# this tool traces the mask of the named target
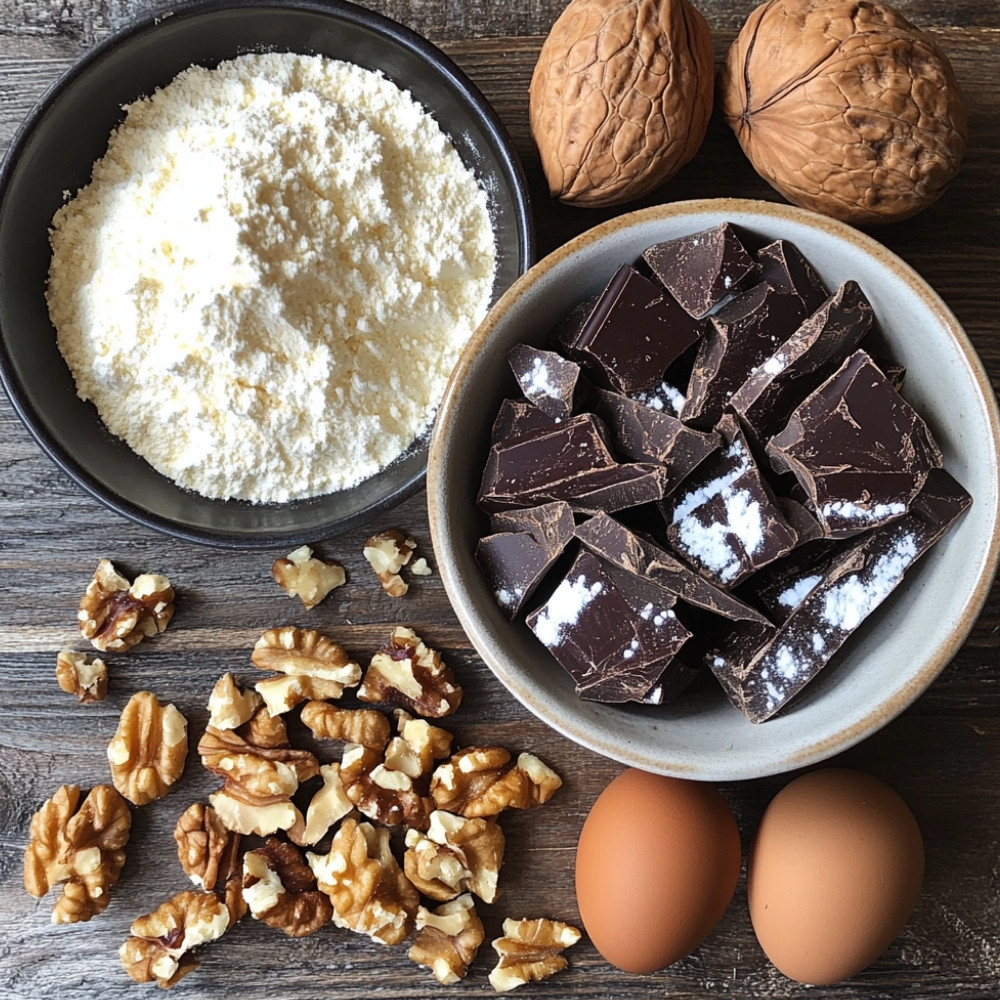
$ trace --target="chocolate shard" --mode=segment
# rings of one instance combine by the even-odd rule
[[[843,365],[797,407],[784,429],[772,438],[765,449],[776,472],[793,472],[827,537],[845,538],[901,517],[924,485],[930,470],[943,466],[943,458],[927,426],[864,351],[857,351],[845,360]]]
[[[715,227],[649,247],[642,256],[652,272],[687,312],[696,319],[702,319],[718,304],[733,294],[759,271],[759,266],[744,246],[733,226],[727,222]]]
[[[661,510],[667,525],[667,539],[675,551],[707,578],[720,587],[733,587],[770,562],[790,551],[797,544],[798,536],[785,519],[775,498],[762,476],[735,417],[726,414],[717,427],[723,443],[721,450],[705,462],[661,504]]]
[[[651,540],[631,531],[614,518],[602,513],[576,526],[576,535],[587,548],[605,561],[644,579],[694,606],[732,620],[745,620],[769,626],[767,618],[740,599],[717,587]]]
[[[688,427],[676,417],[619,394],[596,389],[592,403],[594,411],[608,427],[615,448],[622,454],[635,461],[659,462],[665,465],[673,482],[679,482],[720,445],[720,437],[714,432],[705,433]]]
[[[579,363],[600,384],[623,393],[629,393],[651,388],[660,382],[668,366],[701,337],[703,324],[693,319],[661,288],[629,265],[623,264],[616,272],[578,332],[570,340],[565,333],[561,342],[568,358]]]
[[[659,680],[667,666],[689,635],[668,606],[647,601],[640,608],[635,608],[605,573],[599,561],[584,550],[544,605],[528,615],[527,624],[575,682],[577,694],[583,699],[609,703],[641,701]]]
[[[576,340],[601,296],[597,295],[581,301],[557,323],[550,333],[548,339],[550,346],[559,351],[566,357],[571,358],[572,344]]]
[[[721,644],[706,660],[732,703],[752,722],[761,723],[776,714],[820,672],[851,635],[888,597],[908,571],[943,535],[972,502],[966,491],[941,469],[930,473],[924,491],[914,499],[908,515],[842,543],[818,569],[810,568],[790,580],[777,601],[785,603],[787,614],[774,635],[752,634],[740,625],[733,628]]]
[[[584,514],[595,514],[599,512],[613,512],[655,502],[663,497],[670,484],[669,472],[665,466],[653,463],[624,463],[611,468],[598,469],[584,476],[580,476],[557,490],[547,491],[542,499],[566,499],[574,511]]]
[[[704,337],[700,341],[681,418],[698,426],[713,426],[721,416],[730,399],[755,369],[768,359],[829,296],[815,272],[793,246],[785,241],[777,241],[757,253],[762,268],[762,280],[735,297],[710,316]]]
[[[575,530],[575,520],[570,505],[562,500],[529,508],[508,510],[495,513],[492,517],[492,528],[494,532],[527,532],[540,544],[551,550],[561,552],[573,537]]]
[[[648,389],[629,394],[627,397],[655,410],[664,412],[675,416],[679,416],[686,401],[685,395],[674,385],[666,381],[662,381],[658,384]]]
[[[527,400],[555,420],[566,420],[572,415],[577,384],[580,373],[580,366],[554,352],[535,348],[525,344],[517,344],[508,353],[508,362],[519,385]]]
[[[538,431],[549,431],[555,426],[556,421],[532,404],[518,400],[504,399],[499,409],[491,430],[491,445],[503,444]]]
[[[833,373],[847,355],[853,352],[872,325],[873,311],[860,286],[855,281],[847,281],[811,315],[807,317],[792,336],[754,370],[729,401],[729,408],[739,415],[753,440],[762,447],[770,438],[784,427],[795,407]]]

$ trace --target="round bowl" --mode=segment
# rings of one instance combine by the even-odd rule
[[[577,743],[631,766],[674,776],[723,781],[774,774],[824,760],[867,737],[911,704],[952,658],[968,634],[987,595],[999,559],[998,482],[1000,427],[996,402],[980,360],[954,316],[930,287],[907,265],[875,241],[844,224],[786,205],[722,199],[661,205],[619,217],[590,230],[539,262],[507,291],[476,332],[454,371],[432,435],[427,483],[432,537],[444,585],[470,641],[504,685],[535,715]],[[634,261],[649,245],[702,230],[728,220],[766,241],[782,236],[796,244],[831,289],[850,277],[858,281],[872,302],[888,355],[907,368],[904,394],[929,424],[945,456],[947,470],[973,495],[973,505],[945,537],[910,570],[902,584],[851,638],[835,660],[779,715],[755,726],[731,705],[716,683],[699,685],[668,706],[612,706],[579,700],[569,677],[522,622],[506,623],[473,556],[477,538],[488,532],[488,520],[475,504],[493,420],[502,398],[519,394],[505,359],[509,349],[520,340],[541,347],[555,323],[582,299],[600,292],[620,263]]]
[[[172,535],[228,547],[258,547],[325,537],[346,529],[413,494],[424,482],[429,433],[392,464],[352,489],[282,505],[213,500],[178,487],[106,431],[94,407],[77,398],[71,376],[57,348],[44,297],[50,255],[48,228],[67,191],[74,192],[89,181],[93,163],[104,154],[111,131],[123,118],[122,106],[154,91],[193,63],[209,67],[248,51],[289,51],[339,58],[385,74],[433,114],[488,194],[498,256],[494,300],[532,263],[533,231],[525,177],[508,134],[482,94],[453,62],[428,41],[394,21],[341,0],[216,0],[188,5],[137,21],[92,50],[48,91],[19,131],[0,170],[0,376],[17,413],[43,449],[88,492],[117,512]]]

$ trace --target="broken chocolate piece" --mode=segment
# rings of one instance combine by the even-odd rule
[[[736,597],[717,587],[651,540],[631,531],[615,519],[605,514],[598,514],[576,527],[576,535],[585,546],[605,561],[649,581],[690,604],[730,619],[751,621],[766,625],[770,624],[763,615]]]
[[[913,502],[908,515],[842,544],[818,569],[807,568],[796,578],[790,579],[775,603],[784,604],[787,611],[781,626],[774,635],[751,634],[739,624],[706,660],[733,704],[752,722],[761,723],[779,711],[821,671],[849,637],[894,590],[912,564],[929,550],[972,502],[968,494],[943,469],[930,473],[924,490]]]
[[[780,241],[763,249],[757,255],[763,266],[763,280],[732,299],[711,316],[699,346],[681,418],[704,428],[715,425],[730,399],[755,369],[774,353],[797,329],[803,320],[823,304],[828,295],[815,273],[792,245]]]
[[[556,421],[532,404],[517,400],[503,399],[491,431],[491,445],[506,443],[536,431],[547,431],[555,425]]]
[[[643,254],[644,261],[681,306],[694,318],[701,319],[722,301],[733,294],[760,269],[743,244],[734,228],[728,221],[713,228],[651,246]]]
[[[575,522],[570,505],[563,501],[556,501],[534,507],[521,509],[513,509],[495,513],[492,517],[492,527],[494,532],[527,532],[540,544],[551,550],[562,550],[574,535]]]
[[[561,553],[561,549],[553,552],[526,532],[504,532],[482,537],[477,544],[475,555],[500,609],[508,620],[513,620],[531,597],[546,574]]]
[[[527,399],[554,420],[568,419],[572,415],[575,392],[580,371],[580,366],[551,351],[542,350],[525,344],[517,344],[508,353],[508,361],[519,386]]]
[[[720,587],[734,587],[759,569],[788,552],[797,544],[797,534],[787,523],[777,502],[763,478],[736,420],[732,415],[725,415],[717,427],[723,442],[722,450],[705,462],[660,506],[667,525],[667,539],[680,556]]]
[[[669,471],[664,465],[648,463],[624,463],[611,468],[598,469],[578,477],[556,490],[550,490],[538,495],[536,499],[566,499],[575,512],[586,514],[616,511],[655,502],[663,497],[670,483]]]
[[[858,345],[872,325],[872,308],[857,282],[847,281],[815,312],[806,319],[791,337],[755,369],[730,400],[729,407],[739,415],[752,438],[761,447],[786,424],[795,406],[820,385]]]
[[[673,385],[665,381],[661,381],[660,384],[649,389],[630,394],[626,397],[656,410],[679,416],[686,400],[685,395]]]
[[[611,703],[642,701],[658,682],[674,656],[689,636],[668,605],[649,601],[633,608],[625,594],[616,587],[593,554],[583,551],[545,604],[527,617],[528,626],[575,681],[577,694],[583,699]]]
[[[667,466],[672,482],[679,482],[720,445],[718,434],[701,432],[687,427],[676,417],[616,393],[596,389],[592,409],[606,424],[616,450],[634,461],[660,462]]]
[[[766,452],[777,473],[793,472],[827,537],[845,538],[901,517],[924,485],[930,470],[943,466],[943,458],[926,425],[864,351],[857,351],[827,380],[796,408],[784,429],[767,443]]]
[[[562,342],[569,358],[580,363],[597,382],[625,394],[651,388],[660,382],[668,366],[702,336],[703,324],[694,320],[660,287],[641,275],[631,265],[623,264],[615,274],[576,336]]]

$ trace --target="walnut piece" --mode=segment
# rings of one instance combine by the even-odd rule
[[[325,561],[313,556],[313,550],[307,545],[302,545],[284,557],[275,560],[272,566],[273,579],[291,596],[300,598],[306,610],[310,610],[328,596],[331,591],[343,585],[347,579],[343,566],[335,561]]]
[[[84,922],[105,910],[110,900],[110,889],[116,884],[125,861],[125,849],[131,830],[131,814],[128,804],[112,786],[104,784],[93,787],[81,804],[79,786],[64,785],[33,815],[29,830],[29,843],[24,855],[24,887],[33,896],[42,897],[55,885],[62,884],[63,891],[52,912],[52,923]]]
[[[472,898],[467,893],[430,911],[422,906],[418,908],[415,921],[417,934],[408,954],[410,959],[419,965],[428,967],[439,982],[446,985],[457,983],[465,976],[485,936],[483,924],[475,910]]]
[[[364,934],[379,942],[390,946],[400,944],[411,931],[420,897],[399,867],[391,852],[388,829],[347,818],[336,831],[328,855],[306,854],[320,889],[330,897],[334,910],[333,921],[336,926]]]
[[[108,674],[105,662],[99,658],[92,658],[78,652],[66,650],[57,653],[56,676],[58,684],[63,691],[75,695],[81,703],[101,701],[106,697],[108,684]]]
[[[489,904],[494,902],[498,893],[498,880],[505,847],[505,837],[498,823],[493,818],[467,818],[436,809],[431,815],[427,831],[407,830],[406,849],[403,860],[405,873],[418,890],[433,899],[440,901],[451,900],[464,891],[469,890]]]
[[[458,709],[462,696],[462,690],[437,652],[428,648],[414,631],[404,626],[396,626],[388,645],[373,656],[357,695],[360,700],[371,703],[384,703],[398,705],[425,717],[438,718],[451,714]]]
[[[343,692],[343,685],[338,682],[304,675],[278,674],[260,681],[255,685],[256,691],[263,700],[272,716],[276,716],[286,713],[304,701],[340,698]]]
[[[187,722],[182,713],[172,704],[162,705],[152,692],[142,691],[134,694],[122,711],[116,733],[109,744],[107,752],[115,787],[134,804],[143,805],[165,795],[183,773],[187,752]]]
[[[132,924],[131,935],[120,948],[119,955],[123,966],[133,980],[143,983],[156,981],[162,988],[171,988],[198,965],[190,952],[198,946],[218,939],[230,927],[231,915],[227,905],[212,892],[185,890],[159,906],[155,911],[139,918]]]
[[[967,140],[968,108],[951,65],[932,37],[911,24],[899,11],[877,0],[859,4],[842,0],[770,0],[754,9],[730,48],[718,78],[723,112],[755,170],[790,202],[860,226],[890,223],[912,216],[936,201],[959,171]]]
[[[314,875],[296,847],[271,836],[263,847],[247,852],[243,860],[243,899],[253,917],[293,937],[302,937],[312,934],[331,920],[333,909],[329,897],[318,889]]]
[[[529,88],[529,124],[552,196],[575,205],[590,207],[618,205],[647,194],[672,177],[699,149],[707,128],[713,104],[714,53],[709,26],[696,8],[685,0],[571,0],[554,23],[541,49]]]
[[[442,728],[434,726],[423,719],[415,719],[402,709],[396,709],[394,713],[397,723],[398,735],[390,740],[385,750],[385,766],[405,773],[414,780],[429,776],[436,760],[447,758],[451,751],[452,735]]]
[[[238,683],[228,671],[216,683],[210,695],[207,706],[209,711],[209,725],[218,730],[235,729],[249,720],[263,702],[260,695]]]
[[[340,768],[337,763],[319,766],[320,775],[323,780],[323,785],[313,796],[307,808],[305,819],[305,830],[300,842],[306,845],[313,845],[323,838],[333,825],[353,810],[354,805],[347,796],[340,775]]]
[[[401,569],[409,563],[415,550],[415,542],[397,530],[389,529],[369,538],[363,549],[363,555],[377,575],[384,591],[392,597],[402,597],[408,592],[408,586],[399,574]]]
[[[80,631],[98,650],[119,652],[128,650],[147,637],[153,636],[165,630],[173,616],[175,594],[167,578],[158,574],[140,574],[132,584],[117,572],[110,560],[102,557],[81,601],[77,617]]]
[[[174,831],[179,860],[184,871],[198,888],[212,890],[228,881],[239,869],[241,835],[227,829],[215,809],[202,803],[193,803],[179,818]]]
[[[337,740],[356,744],[381,751],[388,744],[391,731],[390,723],[384,714],[374,709],[343,709],[323,701],[309,701],[302,709],[300,719],[318,739]]]
[[[430,793],[439,809],[455,812],[467,817],[496,815],[506,808],[526,809],[546,803],[562,784],[561,778],[538,758],[528,753],[519,754],[516,764],[512,762],[510,752],[502,747],[479,747],[465,748],[435,770],[431,780]]]
[[[349,743],[344,750],[340,767],[340,776],[346,796],[365,816],[386,826],[403,826],[426,830],[434,804],[432,799],[418,791],[413,780],[404,772],[387,767],[379,751]]]
[[[252,662],[260,669],[277,671],[284,674],[332,682],[331,691],[339,687],[337,694],[323,694],[324,698],[339,697],[344,687],[356,685],[361,678],[361,669],[340,645],[317,631],[289,626],[267,630],[256,643],[251,656]]]
[[[503,922],[503,937],[493,940],[492,945],[499,957],[496,965],[489,975],[489,980],[495,991],[504,992],[532,981],[542,980],[567,967],[568,963],[562,952],[579,941],[581,936],[579,930],[565,923],[544,918],[514,920],[509,918]]]

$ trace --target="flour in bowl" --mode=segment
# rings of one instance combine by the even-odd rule
[[[193,66],[152,96],[131,105],[87,185],[55,214],[47,306],[80,397],[93,401],[109,430],[177,484],[208,496],[277,503],[354,486],[396,459],[430,424],[457,356],[488,308],[495,272],[495,246],[486,195],[433,118],[409,95],[379,73],[323,57],[272,53],[243,55],[211,70]]]

